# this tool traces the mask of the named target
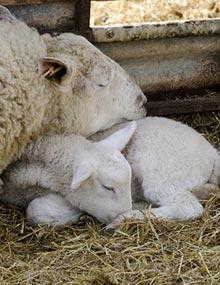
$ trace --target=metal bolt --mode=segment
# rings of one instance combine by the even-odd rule
[[[109,38],[113,38],[114,37],[114,33],[112,29],[108,29],[106,32],[106,37]]]

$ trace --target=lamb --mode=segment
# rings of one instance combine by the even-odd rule
[[[125,150],[124,154],[132,169],[132,196],[133,204],[139,207],[121,215],[107,227],[114,228],[126,219],[144,219],[145,215],[153,217],[175,220],[185,220],[199,218],[203,212],[203,208],[198,199],[208,198],[211,194],[216,192],[220,183],[220,156],[218,153],[204,137],[188,126],[170,119],[158,117],[147,117],[137,121],[137,129],[129,144]],[[123,128],[124,124],[120,124],[107,131],[97,134],[91,137],[92,140],[102,139],[116,130]],[[143,208],[144,202],[153,205],[150,209]]]
[[[97,218],[98,220],[107,224],[114,220],[117,216],[132,209],[131,190],[131,168],[127,161],[120,152],[125,147],[136,128],[136,123],[132,122],[124,129],[123,136],[115,134],[102,141],[93,143],[81,136],[73,135],[66,136],[62,135],[44,136],[34,143],[29,144],[20,160],[3,172],[2,178],[4,182],[4,186],[0,195],[0,202],[9,203],[24,207],[27,207],[27,217],[30,222],[40,224],[44,224],[61,225],[72,222],[77,222],[81,214],[85,212]]]
[[[83,146],[82,137],[78,143],[77,148],[72,146],[74,137],[67,137],[43,138],[34,145],[30,145],[23,156],[21,162],[6,171],[4,176],[4,180],[6,188],[0,196],[0,200],[6,202],[24,206],[28,205],[27,216],[36,223],[50,223],[54,220],[58,220],[57,224],[74,221],[76,222],[78,218],[57,218],[57,213],[64,213],[70,210],[65,203],[69,203],[96,217],[101,221],[108,224],[108,228],[114,228],[127,218],[134,219],[144,219],[145,214],[152,217],[179,220],[195,219],[203,214],[203,208],[198,199],[206,197],[217,190],[217,186],[220,181],[220,157],[217,151],[199,134],[191,128],[179,122],[165,118],[155,117],[148,117],[129,124],[120,124],[106,131],[93,135],[90,139],[94,142],[91,146],[89,155],[87,150],[78,152],[78,160],[84,167],[91,163],[96,170],[84,171],[81,167],[77,170],[76,166],[70,158],[73,152],[77,156],[77,151]],[[90,177],[97,177],[97,181],[102,181],[102,187],[111,192],[112,196],[106,197],[102,201],[103,205],[95,206],[96,212],[90,209],[94,204],[100,201],[100,182],[96,182],[91,186]],[[123,149],[131,137],[131,140],[123,152],[132,169],[132,180],[130,180],[127,166],[127,175],[119,159],[118,151]],[[140,211],[140,209],[131,209],[131,201],[128,197],[132,196],[133,205],[140,201],[153,204],[151,208]],[[66,202],[58,203],[54,193],[51,197],[51,192],[62,194]],[[117,214],[111,202],[120,194],[117,201]],[[76,193],[81,194],[82,199],[76,204]],[[110,209],[108,213],[109,218],[102,218],[110,204]],[[95,189],[95,194],[90,196],[91,188]],[[123,182],[127,190],[123,191],[121,186]],[[56,210],[49,212],[47,205]],[[71,185],[71,172],[73,168],[73,177]],[[44,197],[36,198],[36,194]],[[39,191],[39,186],[44,189]],[[97,172],[97,164],[100,168]],[[127,185],[131,182],[131,188]],[[91,162],[91,157],[95,159]],[[49,220],[48,216],[53,216]],[[102,174],[100,179],[100,170]]]
[[[34,29],[30,28],[24,23],[14,18],[6,8],[0,6],[0,131],[0,175],[10,162],[19,158],[28,142],[38,139],[41,135],[64,134],[80,134],[88,136],[96,132],[110,127],[119,121],[135,119],[143,117],[146,113],[143,105],[146,100],[144,95],[140,89],[120,66],[102,53],[84,38],[67,32],[56,37],[48,35],[41,35]]]

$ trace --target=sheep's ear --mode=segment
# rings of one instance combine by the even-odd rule
[[[137,123],[135,121],[131,121],[126,127],[119,130],[114,133],[107,138],[99,142],[101,144],[107,145],[120,151],[122,151],[124,148],[126,146],[133,135],[137,127]]]
[[[75,190],[79,188],[81,184],[89,178],[92,174],[93,173],[92,168],[90,165],[81,165],[77,167],[73,174],[71,185],[71,190]]]
[[[47,57],[40,59],[38,63],[38,71],[40,75],[50,80],[56,81],[58,84],[62,83],[63,86],[67,86],[71,82],[71,78],[73,73],[72,68],[65,62],[59,59],[51,57]]]

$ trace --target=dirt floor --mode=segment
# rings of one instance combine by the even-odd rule
[[[97,1],[92,1],[91,10],[91,26],[99,25],[130,24],[138,24],[144,22],[155,22],[166,21],[179,20],[194,19],[213,18],[220,17],[220,0],[119,0],[117,1]]]
[[[27,224],[23,212],[6,206],[0,205],[0,285],[29,284],[39,284],[43,285],[50,284],[91,284],[96,285],[119,284],[142,285],[151,284],[176,284],[196,284],[200,285],[215,284],[220,284],[220,192],[219,195],[213,196],[205,204],[205,212],[202,218],[197,220],[183,223],[151,220],[147,220],[143,222],[130,222],[121,227],[118,231],[108,233],[102,225],[90,217],[84,216],[78,225],[72,225],[61,228],[55,228],[39,226],[33,227]],[[216,147],[220,148],[220,112],[179,116],[175,119],[177,119],[189,124],[206,136]]]

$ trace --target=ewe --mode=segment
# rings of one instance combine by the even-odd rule
[[[6,8],[0,6],[0,130],[0,174],[12,160],[16,160],[20,155],[30,140],[37,139],[40,135],[53,134],[65,134],[78,133],[86,136],[109,127],[116,123],[126,119],[135,119],[143,117],[145,113],[144,106],[145,98],[139,87],[134,83],[120,66],[107,57],[85,39],[73,34],[63,34],[53,38],[48,35],[40,36],[37,31],[29,27],[24,23],[14,18]],[[54,68],[57,72],[52,76]]]
[[[44,137],[34,144],[29,145],[20,161],[6,171],[3,176],[5,187],[0,197],[1,201],[28,207],[27,215],[34,223],[42,223],[61,224],[72,221],[76,222],[81,212],[87,212],[107,224],[111,222],[109,228],[115,227],[126,218],[143,219],[145,214],[161,218],[180,220],[194,219],[202,214],[203,209],[198,199],[192,193],[200,197],[209,196],[212,191],[217,190],[217,185],[220,181],[220,157],[216,150],[199,134],[191,128],[179,122],[159,117],[149,117],[132,123],[125,127],[123,124],[114,127],[110,130],[91,136],[92,141],[102,138],[101,142],[92,143],[80,137],[74,136],[60,136]],[[152,204],[151,208],[143,211],[131,209],[131,195],[133,202],[144,201]],[[124,154],[132,168],[132,180],[129,166],[119,153],[125,146],[133,134],[131,141],[125,149]]]
[[[35,223],[59,225],[71,222],[77,222],[81,214],[85,212],[94,216],[99,220],[107,224],[111,222],[119,215],[132,209],[131,190],[131,170],[130,166],[119,150],[125,146],[136,129],[136,123],[131,123],[124,131],[123,137],[119,137],[111,136],[103,141],[92,143],[81,136],[73,135],[66,136],[62,135],[46,136],[31,144],[27,147],[20,161],[9,167],[2,175],[4,186],[0,195],[0,201],[15,204],[20,206],[27,207],[27,216],[30,221]]]

